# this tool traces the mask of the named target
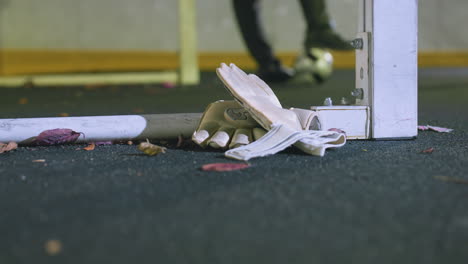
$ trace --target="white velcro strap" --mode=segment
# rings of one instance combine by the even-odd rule
[[[272,155],[283,150],[297,142],[305,139],[310,142],[314,141],[314,144],[302,144],[300,149],[311,147],[307,152],[314,155],[320,154],[320,151],[317,152],[317,148],[323,147],[325,142],[329,142],[331,138],[339,138],[340,133],[332,131],[315,131],[313,130],[299,131],[291,129],[286,126],[279,124],[273,124],[270,131],[258,140],[250,144],[230,150],[225,152],[225,156],[231,158],[239,160],[248,160],[252,158]]]
[[[306,153],[316,156],[324,156],[326,149],[331,148],[337,148],[343,146],[346,142],[346,134],[330,131],[320,131],[325,133],[317,138],[306,138],[302,139],[294,144],[297,147]]]
[[[316,111],[306,109],[294,108],[290,108],[289,110],[293,111],[297,116],[302,128],[302,130],[320,130],[320,125],[318,121],[318,115]]]

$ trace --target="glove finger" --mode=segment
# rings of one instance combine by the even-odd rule
[[[203,147],[207,146],[208,141],[207,140],[219,129],[218,125],[212,122],[208,122],[206,123],[202,123],[198,129],[194,132],[192,136],[192,140],[197,144]]]
[[[237,79],[237,80],[250,88],[252,92],[259,96],[266,96],[266,98],[278,107],[282,108],[282,107],[278,99],[270,87],[262,80],[257,76],[253,74],[248,75],[234,64],[230,64],[233,74]]]
[[[257,76],[253,74],[249,74],[248,76],[250,80],[252,83],[260,88],[260,90],[264,91],[270,101],[278,107],[282,107],[281,102],[280,104],[279,100],[270,87],[261,79]]]
[[[247,86],[239,76],[235,74],[235,72],[230,67],[223,63],[221,65],[216,71],[219,77],[223,82],[228,89],[228,90],[231,94],[234,90],[231,88],[237,87],[236,92],[240,94],[242,98],[242,96],[255,95],[251,88]]]
[[[217,148],[226,148],[234,132],[234,129],[232,128],[223,127],[218,130],[207,142],[207,143],[210,147]]]
[[[231,142],[229,146],[230,149],[239,147],[245,145],[246,145],[252,142],[252,130],[250,129],[237,129],[234,133]]]
[[[267,132],[265,129],[261,128],[257,128],[259,127],[255,128],[252,131],[254,141],[258,140],[259,139],[264,136]]]

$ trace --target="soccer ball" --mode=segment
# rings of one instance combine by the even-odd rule
[[[295,62],[294,66],[295,74],[292,80],[293,82],[302,83],[315,83],[319,84],[323,82],[328,79],[331,75],[333,71],[333,58],[332,54],[328,51],[324,49],[318,48],[311,48],[306,52],[298,57]]]

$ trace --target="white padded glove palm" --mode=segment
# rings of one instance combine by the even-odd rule
[[[233,64],[227,65],[223,63],[217,70],[218,75],[234,98],[242,105],[263,128],[270,131],[260,139],[248,145],[227,151],[225,154],[228,157],[241,160],[247,160],[251,158],[265,156],[274,154],[294,144],[306,153],[313,155],[323,156],[327,148],[334,147],[339,147],[345,144],[346,138],[344,134],[333,131],[325,131],[309,130],[309,127],[315,115],[314,111],[299,109],[283,109],[278,99],[268,85],[255,75],[251,74],[248,75]]]
[[[233,148],[248,144],[262,137],[266,132],[251,116],[241,105],[235,101],[227,101],[222,100],[209,104],[204,112],[197,129],[192,136],[192,140],[197,144],[203,147],[209,146],[215,148]]]

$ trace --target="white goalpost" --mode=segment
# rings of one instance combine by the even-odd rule
[[[358,32],[353,43],[356,48],[355,81],[355,87],[351,94],[356,98],[356,105],[342,107],[336,106],[332,107],[324,106],[311,108],[320,112],[322,117],[321,123],[327,124],[325,128],[338,127],[345,131],[353,131],[352,139],[409,139],[417,136],[417,92],[418,16],[418,0],[360,0]]]
[[[356,48],[355,87],[350,89],[356,100],[356,105],[338,106],[314,106],[310,109],[317,111],[319,129],[338,128],[347,132],[348,139],[409,139],[417,136],[417,95],[418,15],[418,0],[360,0],[358,31],[356,38],[353,42]],[[166,115],[90,117],[29,118],[25,119],[0,119],[0,142],[10,141],[23,142],[38,134],[37,129],[43,130],[59,128],[70,128],[87,135],[86,140],[105,140],[159,138],[176,138],[181,134],[187,136],[194,132],[202,114],[170,114]],[[180,76],[188,82],[197,81],[192,68],[181,71],[188,74]],[[193,40],[195,36],[191,29],[182,29],[181,34]],[[193,52],[183,57],[188,60],[185,65],[194,65]],[[186,4],[193,4],[193,0],[180,0]]]

